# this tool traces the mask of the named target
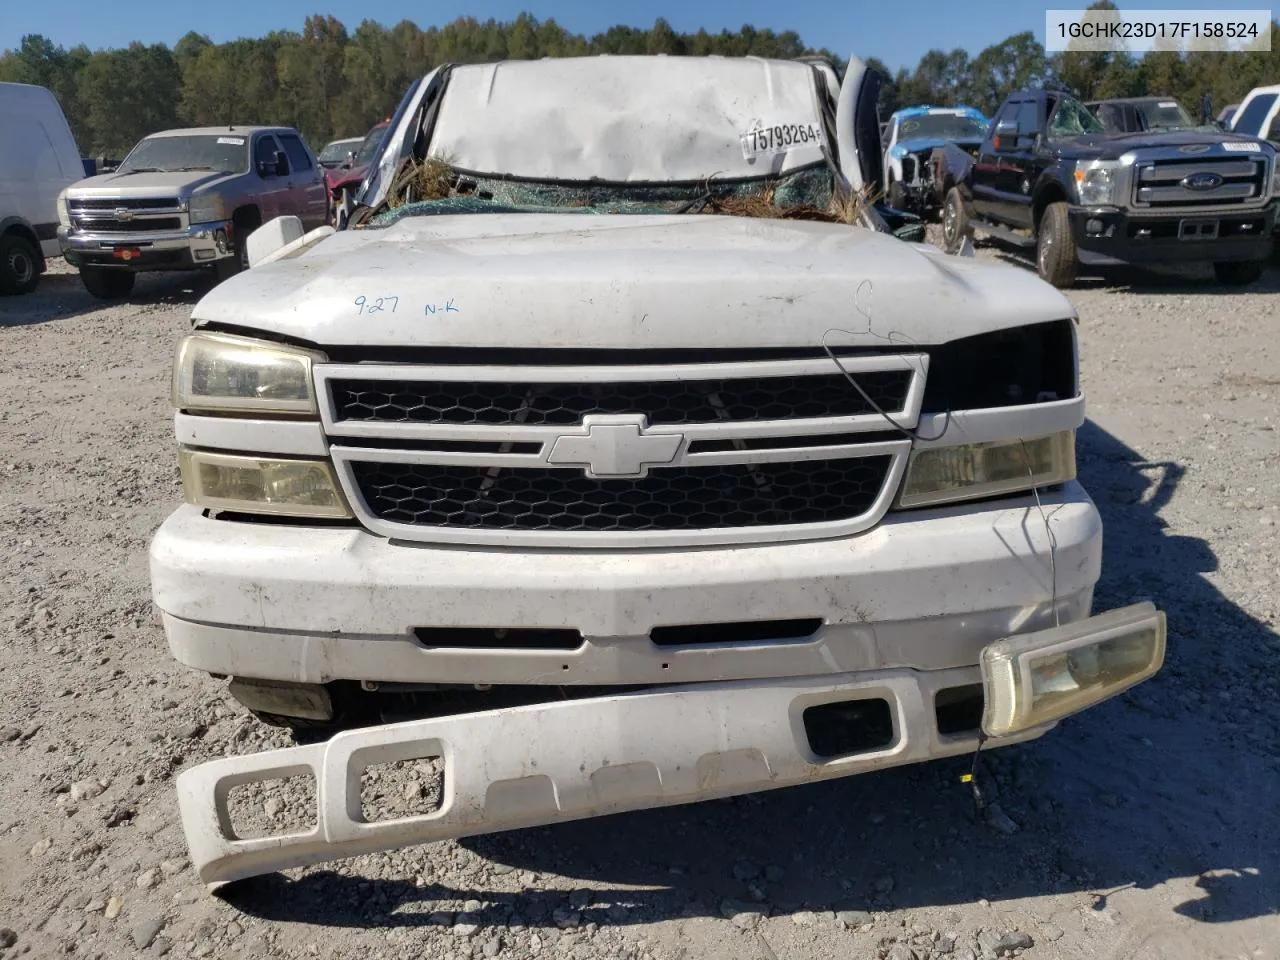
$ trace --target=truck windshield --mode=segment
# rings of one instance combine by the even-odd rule
[[[1062,97],[1050,121],[1048,131],[1050,139],[1061,139],[1072,138],[1090,134],[1100,134],[1105,132],[1101,123],[1079,102],[1068,97]]]
[[[387,129],[387,125],[379,125],[369,132],[357,151],[356,160],[357,164],[370,162],[378,148]]]
[[[986,123],[972,117],[954,114],[930,114],[904,119],[900,125],[898,140],[905,140],[926,138],[947,139],[956,139],[969,138],[980,139],[985,135]]]
[[[145,172],[173,172],[187,170],[207,170],[233,173],[246,172],[249,168],[248,137],[230,134],[193,135],[148,137],[139,142],[118,168],[117,173]]]
[[[338,163],[345,160],[348,152],[354,152],[358,149],[361,141],[350,139],[328,143],[317,159],[323,164],[330,163]]]
[[[1149,130],[1165,129],[1170,130],[1186,129],[1198,126],[1177,101],[1162,101],[1157,103],[1139,105],[1138,109],[1143,118],[1145,127]]]

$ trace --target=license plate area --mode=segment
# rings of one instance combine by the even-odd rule
[[[1219,232],[1219,221],[1215,219],[1187,219],[1179,221],[1179,240],[1210,240],[1217,239]]]

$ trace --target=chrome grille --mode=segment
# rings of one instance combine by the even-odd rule
[[[1266,160],[1260,157],[1225,160],[1186,159],[1140,162],[1135,165],[1134,202],[1140,206],[1152,208],[1187,206],[1246,206],[1263,202],[1266,196],[1268,166]],[[1198,177],[1219,180],[1216,186],[1194,190],[1190,185]]]
[[[378,519],[407,524],[468,529],[572,532],[705,530],[818,523],[851,519],[865,513],[875,501],[889,473],[890,455],[832,460],[655,469],[637,479],[592,479],[571,468],[495,469],[480,467],[354,462],[354,479],[366,504]]]
[[[116,233],[129,234],[178,231],[186,227],[180,199],[174,197],[161,198],[68,198],[68,212],[75,228],[92,233]]]
[[[875,410],[838,372],[826,375],[785,378],[751,378],[664,382],[552,383],[458,383],[422,381],[334,380],[331,384],[336,420],[440,424],[503,424],[508,423],[573,425],[589,415],[643,412],[652,423],[673,424],[773,420],[862,414]],[[911,379],[911,370],[891,370],[862,373],[858,381],[871,400],[884,411],[902,407]]]
[[[362,523],[376,533],[407,540],[558,547],[619,547],[771,541],[851,534],[878,523],[897,489],[911,444],[883,416],[906,428],[918,424],[928,362],[926,354],[847,356],[842,363],[867,396],[854,389],[828,358],[641,366],[463,366],[366,363],[318,364],[315,369],[322,419],[343,489]]]

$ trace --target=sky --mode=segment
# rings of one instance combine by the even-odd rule
[[[49,4],[0,0],[0,50],[16,47],[22,35],[36,32],[67,48],[83,43],[94,49],[123,46],[134,40],[171,45],[191,29],[218,42],[263,35],[274,29],[300,30],[307,14],[332,14],[352,30],[365,18],[390,26],[406,18],[424,27],[443,24],[463,15],[509,20],[526,11],[543,20],[553,18],[572,32],[591,35],[617,23],[646,28],[662,16],[679,32],[735,30],[744,23],[777,31],[794,29],[809,46],[827,48],[842,56],[878,57],[891,68],[912,67],[926,50],[964,48],[972,54],[1014,33],[1032,29],[1043,43],[1045,8],[1086,7],[1088,0],[1037,3],[1024,0],[911,0],[907,3],[878,0],[683,0],[608,0],[317,0],[123,0],[60,0]],[[1207,0],[1138,0],[1121,4],[1124,10],[1259,7],[1245,3]]]

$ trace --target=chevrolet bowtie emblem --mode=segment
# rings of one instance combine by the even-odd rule
[[[649,466],[670,463],[675,457],[683,441],[683,435],[676,433],[649,434],[645,432],[648,420],[642,415],[613,416],[586,416],[582,422],[587,433],[560,436],[556,439],[546,460],[551,464],[582,466],[590,478],[644,477]]]

